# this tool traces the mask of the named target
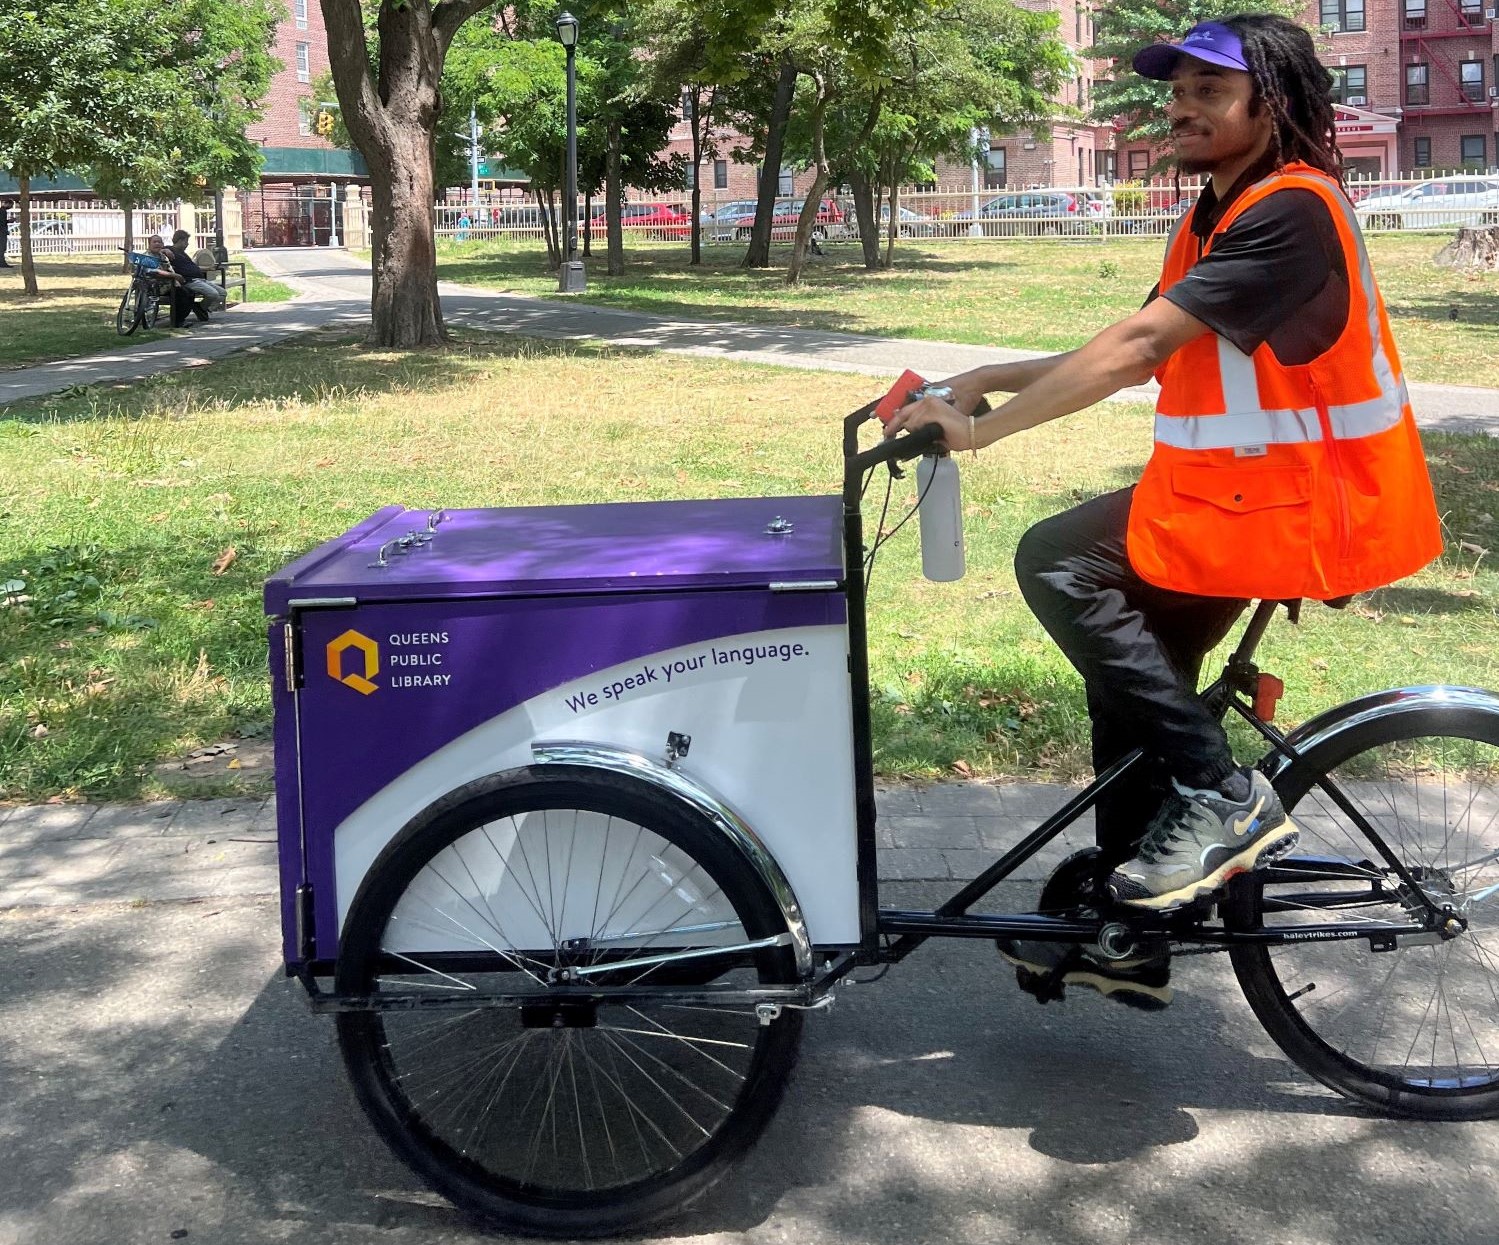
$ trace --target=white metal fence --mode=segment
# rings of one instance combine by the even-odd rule
[[[73,204],[32,202],[30,209],[30,235],[33,254],[39,257],[70,254],[101,254],[117,252],[127,243],[124,234],[124,213],[118,208],[93,202]],[[134,210],[132,249],[142,247],[147,236],[156,232],[167,238],[179,227],[180,209],[174,204],[139,207]],[[6,257],[19,255],[20,247],[20,213],[12,208]]]
[[[1184,178],[1179,189],[1171,180],[1084,187],[993,187],[975,192],[970,187],[903,190],[898,202],[900,236],[922,239],[1057,237],[1164,236],[1185,206],[1194,202],[1200,185]],[[1499,224],[1499,172],[1460,172],[1442,176],[1394,179],[1348,179],[1347,190],[1365,232],[1451,230],[1462,225]],[[534,200],[498,199],[478,204],[443,204],[435,208],[437,236],[454,241],[508,237],[541,239],[543,232],[541,211]],[[690,195],[632,200],[625,205],[622,223],[626,241],[689,241],[693,226]],[[702,195],[700,214],[704,244],[742,243],[748,240],[756,202],[715,192]],[[843,193],[825,196],[812,231],[819,240],[857,240],[859,230],[851,199]],[[773,240],[790,241],[805,199],[778,198],[772,232]],[[603,206],[594,202],[587,223],[596,244],[604,238]],[[879,223],[882,237],[889,226],[888,204]]]

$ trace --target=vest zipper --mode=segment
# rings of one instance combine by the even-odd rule
[[[1346,562],[1351,552],[1352,525],[1345,479],[1343,473],[1338,443],[1333,431],[1328,405],[1316,381],[1309,380],[1317,410],[1328,461],[1332,473],[1339,506],[1340,537],[1339,546],[1341,559]]]

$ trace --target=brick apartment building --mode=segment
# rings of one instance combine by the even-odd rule
[[[261,145],[264,162],[259,186],[239,191],[245,240],[252,245],[312,245],[328,243],[336,223],[342,235],[344,219],[341,202],[351,187],[368,181],[368,170],[358,152],[336,147],[315,132],[318,107],[331,101],[314,99],[314,83],[328,74],[327,34],[318,0],[288,0],[289,16],[277,26],[271,51],[283,65],[271,81],[262,117],[247,133]]]
[[[1321,0],[1313,17],[1330,32],[1318,41],[1323,60],[1338,78],[1338,98],[1349,105],[1395,122],[1393,168],[1386,164],[1383,173],[1499,167],[1499,24],[1496,20],[1495,0]],[[1372,150],[1360,161],[1356,133],[1339,124],[1345,155],[1368,168]]]

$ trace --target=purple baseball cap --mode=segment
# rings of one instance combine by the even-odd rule
[[[1169,80],[1181,57],[1186,55],[1209,64],[1245,72],[1249,72],[1240,37],[1223,23],[1210,21],[1196,24],[1179,43],[1157,43],[1142,49],[1132,60],[1134,70],[1144,77],[1160,80]]]

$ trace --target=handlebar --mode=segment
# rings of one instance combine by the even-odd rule
[[[926,424],[908,434],[887,439],[865,451],[846,456],[845,466],[846,474],[858,477],[871,468],[885,462],[902,461],[917,457],[941,438],[942,428],[937,424]]]

